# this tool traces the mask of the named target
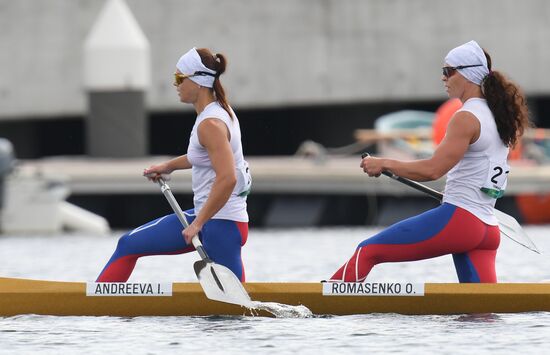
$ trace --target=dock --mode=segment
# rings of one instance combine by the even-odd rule
[[[374,195],[397,196],[415,196],[421,193],[383,176],[376,178],[369,177],[359,168],[360,158],[347,156],[329,156],[323,159],[288,156],[274,156],[272,157],[248,157],[253,179],[253,193],[270,194],[331,195]],[[87,194],[158,194],[158,186],[147,181],[142,175],[143,169],[171,158],[164,156],[153,156],[136,159],[104,159],[81,157],[60,157],[20,161],[14,179],[19,175],[27,176],[38,175],[55,177],[65,181],[72,195]],[[541,194],[550,193],[550,165],[540,166],[512,165],[506,192],[507,196],[522,194]],[[191,171],[178,171],[173,173],[170,183],[172,190],[177,193],[191,193]],[[444,188],[445,178],[434,181],[425,184],[441,192]]]
[[[125,228],[156,217],[159,206],[165,206],[164,200],[155,198],[159,195],[159,187],[142,176],[144,168],[168,160],[169,156],[151,156],[133,159],[74,157],[60,157],[19,161],[15,170],[6,180],[6,202],[1,214],[0,226],[3,233],[57,233],[62,230],[74,230],[99,234],[107,234],[110,225],[115,228]],[[368,177],[359,166],[361,158],[354,156],[321,155],[313,157],[295,156],[247,157],[253,177],[252,194],[248,200],[251,217],[256,226],[279,227],[293,227],[323,225],[355,225],[362,224],[387,225],[435,206],[435,202],[422,193],[385,176],[377,178]],[[544,196],[550,193],[550,166],[512,166],[505,197],[500,203],[500,208],[518,218],[523,217],[516,207],[515,196],[529,194]],[[169,184],[173,192],[180,195],[181,202],[189,208],[192,203],[191,170],[173,172]],[[438,191],[443,191],[445,182],[444,178],[424,184]],[[338,206],[339,213],[326,213],[334,205]],[[127,202],[131,200],[135,208],[127,209]],[[542,204],[539,209],[547,210]]]

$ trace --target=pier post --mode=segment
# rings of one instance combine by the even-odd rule
[[[10,141],[4,138],[0,138],[0,212],[2,211],[4,203],[4,193],[5,179],[8,174],[10,174],[13,169],[14,162],[14,158],[13,147]]]
[[[150,48],[147,40],[124,0],[107,0],[91,30],[84,44],[84,82],[88,95],[88,112],[86,124],[86,151],[88,155],[98,157],[140,157],[148,154],[145,96],[146,89],[150,86]]]

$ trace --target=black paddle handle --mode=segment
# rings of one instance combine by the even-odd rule
[[[157,181],[161,188],[162,193],[164,194],[166,198],[173,210],[176,215],[184,227],[187,228],[189,225],[184,215],[184,214],[171,191],[169,186],[164,179],[160,178]],[[198,239],[198,236],[196,236],[197,242],[192,243],[200,256],[204,260],[210,260],[210,259],[204,248]]]
[[[431,197],[441,202],[443,198],[443,194],[442,193],[420,183],[413,181],[409,179],[398,176],[388,171],[382,171],[382,174],[400,182],[419,191],[423,192],[427,194]],[[369,153],[364,152],[361,156],[363,158],[370,156]]]

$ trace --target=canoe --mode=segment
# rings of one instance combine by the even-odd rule
[[[363,284],[301,283],[246,283],[245,287],[253,300],[306,306],[316,315],[346,315],[376,313],[395,313],[411,315],[493,313],[508,313],[542,311],[550,311],[550,284],[542,283],[461,284],[439,283],[414,284],[402,283],[367,283]],[[234,305],[208,300],[198,283],[149,283],[107,284],[34,280],[11,278],[0,278],[0,316],[12,316],[24,314],[67,316],[187,316],[238,315],[251,314],[250,310]],[[262,310],[259,315],[270,315]]]

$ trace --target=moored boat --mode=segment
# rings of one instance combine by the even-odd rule
[[[245,287],[253,300],[306,306],[316,315],[343,315],[377,313],[395,313],[412,315],[439,314],[503,313],[550,311],[550,283],[457,284],[433,283],[414,285],[416,292],[405,293],[406,283],[373,283],[337,286],[319,283],[246,283]],[[121,286],[106,286],[94,283],[45,281],[10,278],[0,278],[0,316],[11,316],[25,314],[68,316],[194,316],[251,314],[250,310],[234,305],[208,300],[198,283],[148,284],[115,284]],[[338,292],[330,294],[330,289],[336,287]],[[397,287],[404,288],[398,296]],[[266,312],[259,311],[260,315],[270,315]],[[347,295],[340,294],[343,289]]]

